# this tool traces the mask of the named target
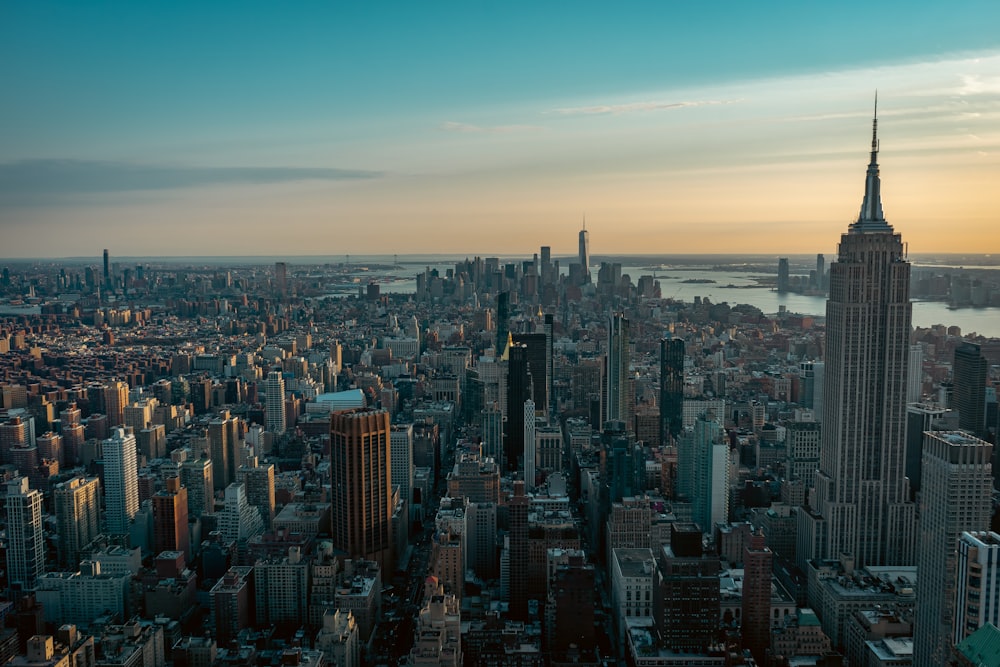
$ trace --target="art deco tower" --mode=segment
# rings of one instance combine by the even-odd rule
[[[858,218],[841,237],[837,260],[830,266],[830,288],[826,317],[827,334],[824,388],[824,426],[822,432],[820,467],[816,479],[814,508],[805,526],[813,557],[836,558],[841,554],[854,555],[856,566],[913,564],[916,508],[908,499],[908,483],[904,475],[906,402],[911,306],[909,299],[910,266],[901,237],[884,218],[880,193],[876,114],[863,202]]]

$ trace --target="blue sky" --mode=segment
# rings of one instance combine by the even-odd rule
[[[596,251],[739,251],[747,224],[773,223],[798,234],[775,252],[829,250],[860,200],[874,88],[882,90],[883,170],[887,216],[896,210],[913,218],[914,239],[932,238],[932,216],[957,207],[945,197],[907,207],[932,184],[955,182],[970,240],[983,231],[998,203],[973,185],[997,177],[1000,2],[683,3],[509,2],[360,3],[188,2],[91,3],[12,2],[0,3],[0,219],[5,256],[79,255],[83,244],[122,246],[119,255],[220,254],[220,245],[237,254],[312,253],[329,244],[331,254],[378,252],[391,237],[398,252],[529,252],[542,243],[572,253],[573,233],[586,211]],[[718,233],[710,244],[701,241],[707,224]],[[499,225],[511,231],[502,239],[486,233]]]

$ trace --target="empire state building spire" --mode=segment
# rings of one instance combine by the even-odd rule
[[[879,169],[877,159],[879,146],[877,134],[877,92],[875,102],[875,111],[873,119],[873,132],[870,159],[866,174],[865,193],[857,221],[851,225],[851,231],[857,232],[878,231],[891,231],[891,227],[885,220],[881,203]]]

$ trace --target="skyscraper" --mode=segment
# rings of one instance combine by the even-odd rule
[[[103,255],[103,282],[105,289],[111,290],[112,285],[111,280],[110,269],[109,250],[104,248]]]
[[[390,414],[384,410],[359,409],[332,413],[331,418],[331,494],[333,523],[332,530],[334,546],[352,558],[378,561],[384,572],[392,572],[391,522],[393,509],[391,499]]]
[[[782,293],[789,291],[789,262],[788,258],[779,258],[778,262],[777,277],[777,292]]]
[[[265,385],[266,399],[265,397],[266,429],[271,432],[280,435],[286,431],[285,406],[285,384],[281,371],[275,370],[268,374]]]
[[[528,573],[529,553],[528,534],[529,530],[528,519],[530,500],[525,491],[524,481],[515,481],[513,495],[508,504],[509,528],[509,610],[511,618],[518,620],[526,620],[528,616]]]
[[[941,431],[924,433],[920,506],[919,545],[917,551],[917,567],[920,578],[915,611],[913,667],[936,667],[947,664],[951,654],[955,610],[958,557],[958,540],[964,531],[985,531],[990,525],[992,478],[991,461],[992,445],[961,431]]]
[[[765,655],[770,645],[771,615],[771,587],[773,554],[766,545],[763,533],[757,532],[749,536],[743,555],[744,563],[744,578],[741,604],[742,608],[741,633],[744,648],[749,649],[759,664],[765,664]]]
[[[529,399],[523,403],[524,445],[524,463],[523,472],[526,488],[530,492],[534,490],[535,486],[537,448],[536,437],[536,418],[534,401]]]
[[[858,218],[841,237],[837,259],[830,267],[830,290],[827,306],[827,334],[824,388],[824,407],[820,469],[816,477],[814,513],[801,513],[800,536],[807,535],[812,557],[829,558],[845,554],[854,555],[856,566],[911,564],[915,533],[915,506],[908,501],[909,489],[904,475],[906,398],[911,308],[909,297],[910,268],[900,236],[884,218],[880,194],[876,116],[863,202]]]
[[[275,279],[274,287],[276,295],[280,298],[284,298],[288,296],[287,274],[287,264],[284,262],[276,262],[274,271]]]
[[[979,438],[985,437],[985,427],[986,389],[988,369],[988,360],[982,355],[979,345],[964,341],[955,348],[953,370],[954,406],[959,412],[959,428],[967,431]]]
[[[214,511],[214,495],[213,468],[211,458],[203,457],[183,462],[180,467],[181,482],[188,492],[188,501],[189,515],[199,517],[204,513]]]
[[[547,414],[548,408],[549,371],[548,362],[551,356],[548,347],[549,337],[544,333],[517,333],[512,335],[513,343],[526,346],[528,369],[531,376],[532,391],[531,396],[539,415]]]
[[[509,335],[509,300],[510,296],[509,292],[500,292],[497,296],[497,311],[495,352],[497,357],[502,356],[507,346]]]
[[[181,484],[181,480],[177,477],[167,477],[166,482],[166,488],[153,495],[152,500],[154,520],[154,550],[157,554],[163,551],[183,551],[186,559],[190,559],[191,555],[188,527],[188,505],[187,490]]]
[[[275,515],[276,506],[275,485],[275,464],[267,463],[261,464],[257,456],[251,456],[245,465],[238,467],[236,474],[236,481],[244,485],[247,501],[260,512],[266,530],[271,530]]]
[[[609,327],[607,361],[607,398],[606,421],[624,421],[631,429],[630,414],[631,410],[629,384],[629,322],[622,313],[615,313],[610,316]]]
[[[17,477],[7,482],[5,505],[7,516],[7,545],[6,552],[8,585],[12,592],[34,590],[39,575],[44,574],[45,554],[45,546],[42,522],[42,494],[36,490],[30,489],[27,477]]]
[[[392,483],[400,487],[400,496],[407,502],[408,512],[412,513],[413,491],[414,482],[413,477],[413,424],[398,424],[391,427],[390,436],[390,454],[392,473]]]
[[[589,237],[589,233],[585,228],[585,218],[583,222],[583,227],[579,233],[579,247],[578,258],[579,262],[582,266],[582,271],[586,282],[590,282],[590,260]]]
[[[956,585],[956,602],[952,641],[956,645],[987,623],[1000,627],[1000,598],[994,593],[1000,589],[1000,535],[990,531],[969,531],[962,533],[958,541]]]
[[[208,423],[208,436],[210,451],[210,457],[213,464],[213,480],[217,491],[224,490],[228,485],[236,480],[236,470],[240,464],[237,458],[237,451],[240,441],[240,427],[238,419],[231,416],[228,410],[222,410],[216,418]],[[268,391],[266,408],[268,422],[271,418],[270,375],[268,381]],[[282,379],[280,393],[282,397],[281,413],[284,417],[284,407],[283,400],[284,392]]]
[[[137,445],[134,435],[128,434],[124,428],[119,427],[113,430],[110,438],[103,442],[106,517],[107,531],[110,535],[127,535],[132,520],[139,508],[137,468]]]
[[[683,426],[682,418],[683,408],[684,363],[685,349],[684,341],[679,338],[669,339],[665,338],[660,340],[660,398],[659,402],[660,420],[660,445],[667,445],[671,438],[679,437]]]
[[[678,454],[677,490],[679,495],[691,503],[692,520],[702,526],[710,528],[719,522],[727,520],[729,507],[729,445],[721,425],[713,413],[707,412],[699,417],[692,428],[685,431],[679,439]]]
[[[508,348],[506,399],[506,421],[507,425],[504,448],[504,464],[507,471],[518,471],[522,468],[525,447],[524,436],[524,403],[531,398],[532,378],[529,369],[527,346],[515,343]]]
[[[76,477],[56,485],[53,494],[58,535],[58,561],[60,566],[71,571],[76,569],[83,555],[81,550],[100,534],[100,484],[98,478]]]

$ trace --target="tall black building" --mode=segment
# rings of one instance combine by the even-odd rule
[[[955,350],[953,368],[954,406],[959,412],[959,427],[979,438],[985,438],[986,383],[988,368],[988,361],[981,353],[980,345],[962,341]]]
[[[550,355],[548,350],[549,336],[545,333],[516,333],[511,336],[514,343],[526,347],[528,368],[532,382],[532,393],[531,397],[535,404],[536,413],[548,414],[548,387],[549,379],[548,362]]]
[[[507,343],[509,331],[509,300],[510,296],[509,292],[500,292],[497,297],[496,345],[495,350],[498,357],[502,355]]]
[[[110,270],[109,252],[108,249],[104,249],[103,254],[103,281],[105,289],[112,289]]]
[[[532,379],[529,369],[529,354],[527,345],[514,343],[508,350],[507,411],[506,431],[504,441],[504,452],[505,466],[508,471],[521,470],[524,453],[524,402],[532,398]]]
[[[704,652],[717,641],[720,613],[719,571],[721,566],[719,556],[703,552],[701,528],[695,524],[679,523],[671,526],[671,544],[661,548],[654,600],[655,623],[666,646],[674,651],[695,653]]]
[[[684,342],[681,338],[665,339],[660,340],[660,442],[662,446],[668,443],[668,436],[675,438],[680,434],[682,427],[683,393],[684,381],[684,361],[685,349]]]

